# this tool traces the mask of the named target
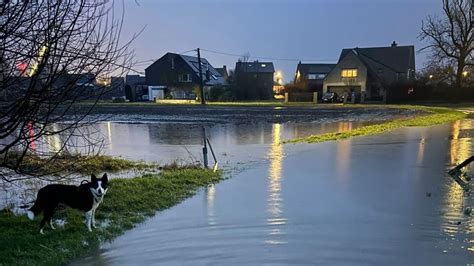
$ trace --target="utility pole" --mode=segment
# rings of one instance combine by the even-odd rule
[[[197,48],[198,61],[198,65],[200,81],[199,83],[200,87],[201,100],[201,104],[205,105],[206,104],[205,99],[204,88],[202,73],[201,59],[200,54],[200,48]]]

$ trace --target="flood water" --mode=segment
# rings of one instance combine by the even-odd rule
[[[466,194],[446,173],[453,166],[474,154],[474,119],[466,119],[450,124],[421,128],[406,128],[383,134],[317,144],[279,145],[280,141],[290,137],[304,136],[315,131],[339,131],[355,125],[348,123],[325,124],[260,124],[244,126],[217,126],[209,128],[208,132],[220,161],[227,161],[231,166],[241,161],[245,167],[239,171],[233,171],[230,179],[202,190],[181,204],[162,212],[113,241],[104,245],[91,256],[78,260],[72,264],[147,265],[151,264],[174,265],[297,264],[318,265],[467,265],[474,262],[474,223],[471,217],[464,214],[464,209],[473,203],[472,196]],[[184,125],[137,124],[104,123],[102,127],[111,144],[106,150],[107,153],[138,159],[153,160],[199,156],[201,138],[200,127]]]

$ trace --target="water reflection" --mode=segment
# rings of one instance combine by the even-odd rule
[[[207,220],[208,226],[213,227],[217,224],[215,215],[214,204],[216,189],[214,184],[210,184],[212,185],[207,186],[205,190],[206,204],[207,216]]]
[[[270,162],[268,180],[268,189],[267,208],[268,216],[267,221],[268,229],[268,239],[264,241],[267,244],[286,244],[287,242],[280,239],[283,234],[283,227],[286,223],[286,219],[283,214],[283,200],[281,196],[282,161],[283,159],[283,147],[281,144],[281,140],[282,124],[272,124],[272,143],[268,155]]]
[[[470,206],[470,200],[461,187],[457,183],[451,180],[447,183],[446,194],[444,198],[445,203],[442,212],[444,221],[442,224],[442,230],[446,233],[448,238],[452,240],[455,240],[458,233],[467,233],[472,232],[474,229],[470,219],[467,220],[463,213],[465,207]],[[449,168],[451,168],[465,160],[473,154],[473,149],[472,136],[470,136],[465,132],[474,130],[474,120],[470,119],[455,121],[451,126],[450,153]],[[474,240],[469,240],[467,250],[474,251]]]

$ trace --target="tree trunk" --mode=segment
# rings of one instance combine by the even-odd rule
[[[460,100],[462,89],[463,80],[464,78],[463,73],[465,65],[465,59],[459,57],[456,75],[455,87],[455,91],[454,95],[456,99],[456,100]]]

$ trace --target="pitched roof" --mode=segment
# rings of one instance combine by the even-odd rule
[[[275,71],[274,66],[272,62],[263,62],[255,61],[253,62],[238,62],[236,63],[235,72],[258,73],[274,73]]]
[[[322,73],[326,74],[330,72],[336,65],[337,64],[305,64],[299,63],[297,67],[297,71],[299,71],[302,75],[310,73]]]
[[[215,68],[217,72],[218,72],[222,75],[221,76],[225,77],[228,76],[227,69],[225,66],[221,68]]]
[[[415,70],[415,61],[414,46],[392,46],[390,47],[382,47],[360,48],[343,49],[339,58],[339,61],[347,55],[351,51],[364,61],[370,68],[377,69],[381,65],[387,67],[395,72],[402,73],[406,73],[410,69]]]
[[[203,79],[205,80],[209,71],[210,80],[206,81],[206,85],[213,85],[226,84],[226,81],[222,75],[209,63],[207,59],[201,57],[201,70]],[[167,53],[161,58],[154,62],[152,65],[164,58],[168,56],[172,56],[181,57],[183,60],[199,78],[199,69],[198,58],[191,56],[172,53]],[[151,66],[150,65],[147,69]]]

